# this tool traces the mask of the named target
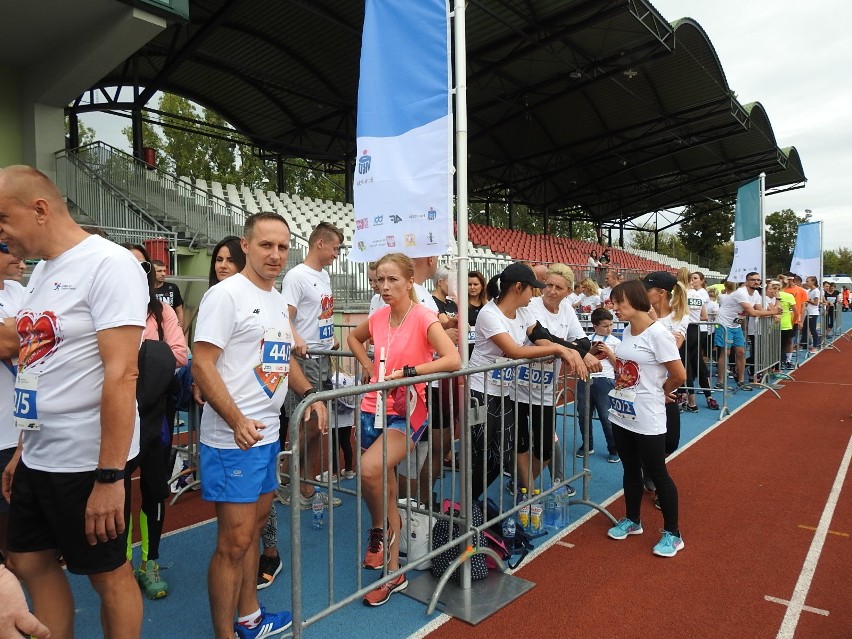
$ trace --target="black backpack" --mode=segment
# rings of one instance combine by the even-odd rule
[[[432,530],[432,550],[447,545],[453,539],[457,539],[462,533],[462,526],[460,521],[454,520],[452,528],[452,538],[450,534],[450,523],[448,519],[439,518]],[[443,551],[432,559],[431,572],[436,578],[440,578],[447,570],[452,562],[460,556],[463,544],[457,544]],[[471,572],[471,580],[477,580],[486,579],[488,572],[485,556],[477,553],[470,558]],[[477,506],[473,506],[472,511],[473,526],[481,526],[484,520],[482,512]],[[460,517],[459,504],[451,504],[449,500],[445,500],[442,509],[445,514],[449,514],[452,507],[456,518]],[[484,534],[480,532],[477,546],[483,547],[487,546],[487,540]],[[460,581],[460,568],[456,568],[451,575],[451,580]]]

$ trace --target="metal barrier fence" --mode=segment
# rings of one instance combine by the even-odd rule
[[[572,453],[577,445],[577,410],[569,414],[558,407],[572,392],[577,379],[564,373],[556,376],[548,358],[511,361],[370,385],[327,390],[311,394],[295,407],[289,419],[289,446],[280,453],[279,480],[290,504],[299,504],[304,485],[324,486],[332,503],[336,497],[355,501],[355,526],[337,526],[334,508],[327,509],[328,522],[324,529],[326,543],[327,597],[321,609],[309,615],[302,603],[303,555],[301,508],[291,506],[291,603],[294,637],[301,637],[305,629],[391,580],[457,547],[459,556],[438,580],[428,573],[410,581],[405,594],[428,604],[427,613],[434,610],[443,591],[443,611],[458,617],[482,614],[482,608],[470,609],[471,598],[486,599],[498,609],[532,586],[503,572],[507,568],[495,552],[480,542],[480,532],[530,509],[536,512],[564,497],[568,504],[581,504],[600,510],[615,523],[615,519],[589,497],[588,449],[582,463],[573,456],[572,472],[561,474],[552,449],[554,434]],[[379,478],[375,450],[363,465],[359,396],[370,389],[379,391],[386,406],[398,388],[429,382],[427,398],[429,412],[428,443],[420,442],[396,468],[399,483],[387,469],[388,451],[387,438],[382,438]],[[334,481],[327,461],[318,466],[330,470],[320,481],[302,468],[320,442],[302,417],[310,404],[326,401],[334,428],[335,404],[342,399],[354,404],[353,421],[355,428],[355,488]],[[424,551],[392,574],[388,573],[390,534],[381,522],[390,522],[400,513],[400,538],[410,543],[414,519],[427,523],[427,543]],[[365,584],[362,568],[367,531],[375,525],[382,528],[384,555],[382,578]],[[494,558],[499,569],[482,582],[470,583],[469,560],[481,554]],[[458,524],[460,533],[439,546],[433,543],[432,523],[447,519],[451,531]],[[497,510],[484,509],[484,522],[475,525],[473,511],[481,494],[492,498]],[[506,473],[513,491],[523,486],[540,493],[521,503],[501,485]],[[499,394],[485,395],[469,390],[473,378],[479,377],[486,389],[489,378],[499,386]],[[541,381],[546,389],[535,403],[519,401]],[[308,351],[311,355],[346,360],[352,354],[336,351]],[[571,482],[583,481],[582,493],[575,499],[565,497]],[[312,579],[321,578],[323,561],[311,554]],[[460,585],[445,592],[450,576],[461,565]],[[461,409],[467,411],[467,428],[456,430],[454,422]],[[330,436],[322,447],[325,461],[335,454]],[[406,393],[406,429],[411,427],[411,397]],[[359,367],[339,361],[337,369],[351,368],[359,380]],[[372,514],[365,514],[364,496],[372,498]],[[443,513],[442,503],[459,504]],[[583,441],[588,441],[588,425],[584,426]],[[445,428],[431,427],[441,419]],[[381,499],[380,514],[376,502]]]

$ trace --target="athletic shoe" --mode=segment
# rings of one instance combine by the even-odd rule
[[[576,495],[576,490],[570,484],[566,484],[565,487],[566,493],[568,497],[572,497],[572,496]]]
[[[819,351],[815,348],[809,348],[808,351],[811,354],[815,354]]]
[[[580,446],[577,450],[575,456],[578,458],[582,458],[584,457],[584,453],[585,451],[584,446]],[[588,448],[588,454],[590,455],[594,453],[595,452],[593,447]]]
[[[250,629],[245,626],[238,623],[234,626],[238,639],[261,639],[278,634],[288,629],[292,623],[292,616],[290,612],[286,611],[275,613],[266,612],[265,608],[261,605],[261,620],[255,628]]]
[[[324,471],[315,477],[316,481],[327,484],[329,479],[329,471]],[[338,476],[335,472],[331,476],[332,483],[338,483]]]
[[[407,577],[402,573],[401,575],[378,587],[365,595],[363,601],[364,605],[376,607],[386,603],[390,598],[392,594],[406,589],[408,585]]]
[[[369,531],[368,546],[363,563],[363,567],[367,569],[376,570],[382,569],[384,562],[384,543],[383,538],[384,532],[382,528],[371,528]],[[387,543],[389,549],[395,541],[395,533],[389,529]],[[376,606],[381,604],[372,604]]]
[[[663,557],[673,557],[678,552],[683,549],[685,545],[681,537],[676,536],[667,531],[663,531],[662,539],[653,547],[653,554]]]
[[[159,568],[156,562],[152,560],[148,560],[147,562],[143,562],[136,574],[137,581],[147,597],[150,599],[159,599],[168,596],[168,584],[160,577]]]
[[[283,505],[290,506],[290,491],[289,486],[275,489],[275,498]],[[312,510],[314,494],[307,497],[300,495],[300,510]],[[323,503],[325,508],[329,509],[329,497],[327,493],[320,491],[314,491],[322,496]],[[335,497],[330,500],[334,508],[341,505],[343,501],[339,498]]]
[[[609,463],[618,463],[621,461],[619,455],[615,453],[611,453],[606,457],[606,461]]]
[[[659,510],[662,510],[658,495],[656,494],[655,493],[654,500],[654,507]]]
[[[707,404],[708,408],[714,410],[718,410],[720,407],[719,403],[713,398],[711,398],[713,397],[707,398]]]
[[[738,382],[737,385],[737,390],[744,391],[754,391],[753,386],[750,384],[746,382]]]
[[[695,405],[689,405],[687,404],[683,406],[683,411],[686,412],[695,413],[699,412],[699,408]]]
[[[261,554],[259,560],[259,565],[257,583],[257,590],[265,589],[273,583],[275,579],[282,569],[282,562],[279,555],[272,557]]]
[[[784,370],[791,370],[795,369],[795,364],[791,361],[785,361],[781,363],[781,369]]]
[[[340,473],[343,480],[351,480],[355,478],[356,476],[356,472],[352,470],[345,470]]]
[[[718,390],[731,390],[730,387],[726,387],[724,383],[720,382],[716,384],[714,388]]]
[[[610,538],[617,540],[623,540],[629,535],[638,535],[643,533],[643,529],[641,523],[637,523],[627,518],[622,518],[614,527],[610,528],[607,534]]]
[[[644,487],[647,492],[652,492],[656,490],[655,485],[653,481],[650,477],[644,476],[643,481]]]
[[[290,486],[288,485],[278,487],[274,491],[274,501],[278,501],[280,503],[285,506],[289,506],[291,501],[290,497]]]

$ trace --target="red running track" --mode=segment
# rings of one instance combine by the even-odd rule
[[[824,351],[796,372],[796,382],[786,382],[780,400],[765,392],[669,462],[680,493],[681,530],[687,547],[673,559],[654,557],[651,552],[663,520],[647,495],[643,507],[644,534],[617,541],[606,538],[609,521],[599,514],[561,539],[574,547],[553,545],[516,573],[538,584],[533,590],[474,628],[452,619],[427,636],[433,639],[516,637],[592,637],[629,639],[636,637],[849,639],[852,629],[852,473],[842,476],[842,467],[852,453],[852,342],[839,340],[840,352]],[[798,597],[806,607],[781,630],[798,582]],[[817,529],[833,493],[837,506],[822,535]],[[802,575],[809,553],[813,576],[808,589]],[[625,514],[621,497],[608,507],[617,518]],[[819,554],[811,546],[824,537]]]

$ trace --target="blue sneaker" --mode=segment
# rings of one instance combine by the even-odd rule
[[[606,457],[606,461],[609,463],[619,463],[621,460],[618,454],[616,453],[611,453]]]
[[[262,639],[285,631],[292,625],[292,616],[290,612],[286,611],[275,613],[266,612],[265,608],[261,606],[261,619],[258,625],[254,628],[250,629],[239,624],[235,624],[235,630],[236,634],[239,639]]]
[[[685,545],[681,537],[676,536],[668,531],[664,531],[661,540],[653,547],[653,554],[664,557],[672,557],[685,547]]]
[[[627,518],[622,518],[614,527],[610,528],[607,534],[610,538],[617,540],[623,540],[629,535],[638,535],[643,533],[643,529],[641,523],[637,523]]]

